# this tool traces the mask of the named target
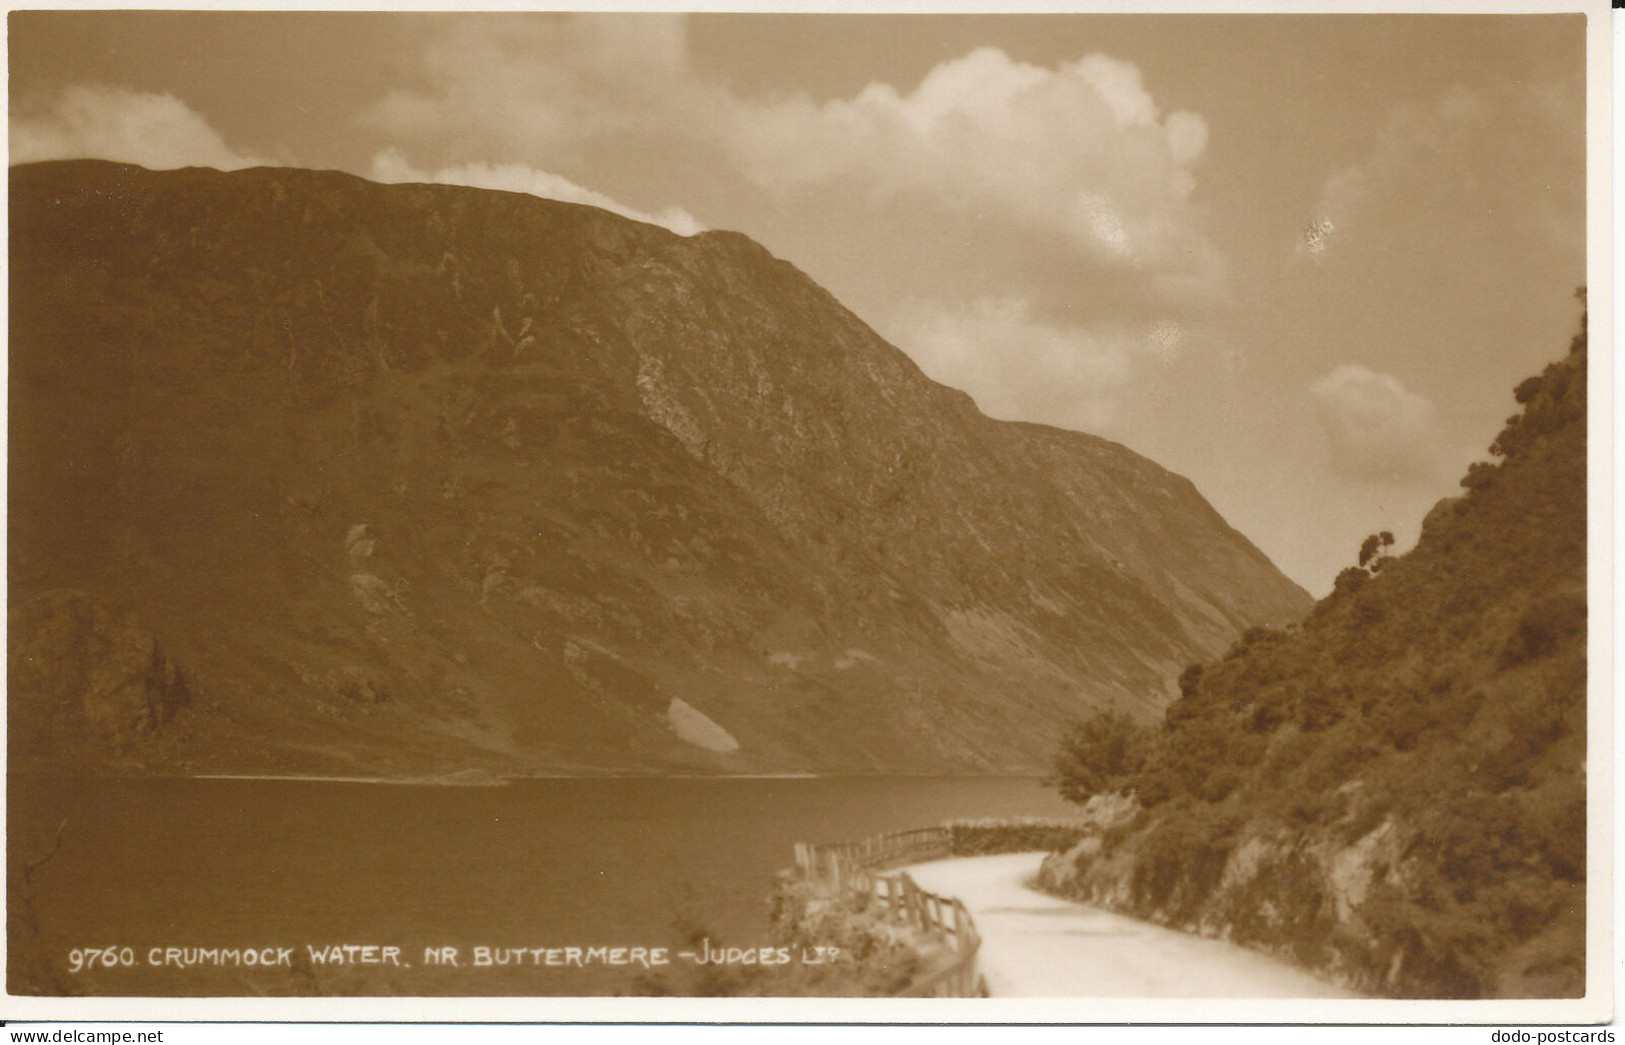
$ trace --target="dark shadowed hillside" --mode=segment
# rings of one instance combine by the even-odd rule
[[[151,172],[102,162],[22,166],[11,171],[10,680],[13,769],[60,763],[167,770],[438,774],[467,770],[929,771],[1033,769],[1046,763],[1060,724],[1091,707],[1119,707],[1147,720],[1161,712],[1180,665],[1222,651],[1245,628],[1298,616],[1309,601],[1178,476],[1099,437],[985,419],[965,395],[936,384],[799,271],[737,233],[679,236],[586,207],[459,187],[375,185],[343,174],[293,170]]]
[[[1251,630],[1221,659],[1188,672],[1160,730],[1143,732],[1106,717],[1075,733],[1061,775],[1081,784],[1077,796],[1123,790],[1139,798],[1138,808],[1102,800],[1095,808],[1116,813],[1106,831],[1046,865],[1045,880],[1054,890],[1282,954],[1371,991],[1418,997],[1577,996],[1584,993],[1586,853],[1586,338],[1583,328],[1567,357],[1515,389],[1521,409],[1491,447],[1500,462],[1472,466],[1461,497],[1443,501],[1428,515],[1418,547],[1402,557],[1386,558],[1376,538],[1299,627]]]

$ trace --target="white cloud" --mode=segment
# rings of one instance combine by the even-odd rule
[[[1434,404],[1423,396],[1408,391],[1396,377],[1355,364],[1343,364],[1310,386],[1319,420],[1328,438],[1333,468],[1345,477],[1367,481],[1399,483],[1436,479],[1440,473],[1439,460],[1440,419]]]
[[[1208,127],[1200,115],[1183,110],[1176,110],[1167,117],[1164,124],[1174,159],[1181,164],[1189,164],[1195,162],[1205,150],[1208,138]]]
[[[1196,183],[1192,169],[1206,147],[1207,125],[1199,115],[1181,110],[1163,117],[1133,64],[1097,54],[1051,69],[1016,61],[998,49],[984,48],[936,66],[911,93],[873,82],[851,98],[816,103],[803,97],[766,104],[735,100],[723,130],[728,146],[755,181],[779,193],[828,182],[853,186],[881,200],[904,197],[954,212],[997,216],[1038,233],[1058,233],[1098,264],[1140,272],[1166,292],[1213,291],[1223,271],[1216,250],[1199,230],[1190,200]]]
[[[1177,353],[1184,334],[1178,324],[1164,319],[1142,329],[1124,326],[1085,327],[1051,322],[1034,315],[1032,304],[1022,297],[985,297],[959,306],[916,301],[904,308],[893,326],[897,342],[934,380],[969,393],[987,416],[1010,420],[1033,420],[1091,432],[1110,431],[1118,424],[1124,404],[1147,365],[1169,362]]]
[[[265,160],[229,147],[203,117],[174,96],[95,84],[71,85],[44,104],[24,105],[12,111],[9,129],[10,163],[19,163],[55,159],[92,158],[132,163],[154,169],[200,166],[231,170],[264,164]]]
[[[484,158],[500,157],[536,161],[541,156],[578,158],[590,145],[628,135],[644,138],[692,132],[691,122],[682,116],[704,90],[688,69],[686,31],[681,15],[599,13],[587,15],[465,15],[448,19],[423,56],[418,87],[391,89],[362,118],[398,140],[409,140]]]
[[[634,220],[662,226],[680,235],[688,236],[704,231],[704,227],[682,208],[670,207],[655,215],[640,211],[603,194],[581,186],[559,175],[536,169],[521,163],[496,164],[472,163],[430,172],[413,167],[399,150],[391,148],[373,156],[369,173],[373,180],[388,183],[420,182],[453,185],[523,193],[543,198],[594,206]]]
[[[365,120],[442,165],[498,160],[577,172],[619,157],[636,164],[667,155],[727,164],[730,176],[744,178],[806,210],[831,201],[812,201],[805,193],[823,187],[846,208],[854,198],[889,204],[903,201],[945,216],[994,222],[1018,234],[1058,239],[1095,268],[1122,274],[1155,297],[1171,301],[1218,297],[1224,276],[1223,258],[1200,229],[1192,199],[1195,168],[1207,146],[1208,128],[1202,116],[1184,110],[1163,114],[1134,64],[1096,53],[1051,69],[1017,61],[995,48],[982,48],[936,66],[911,90],[875,81],[846,99],[754,98],[703,80],[691,69],[682,19],[638,13],[525,18],[499,15],[453,20],[425,53],[415,87],[394,90],[373,105]]]

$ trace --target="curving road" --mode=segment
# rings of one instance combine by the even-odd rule
[[[980,964],[993,996],[1059,997],[1268,998],[1346,998],[1358,996],[1261,954],[1225,942],[1198,937],[1052,897],[1028,887],[1045,854],[1025,853],[949,859],[904,868],[924,890],[959,898],[970,911],[983,938]]]

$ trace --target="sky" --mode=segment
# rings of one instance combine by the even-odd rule
[[[1008,15],[227,13],[14,11],[9,18],[10,162],[93,155],[152,167],[285,165],[342,170],[380,181],[446,181],[588,203],[686,234],[709,228],[740,230],[810,275],[937,380],[967,391],[990,417],[1046,423],[1109,437],[1189,478],[1225,517],[1311,593],[1322,596],[1368,534],[1389,529],[1409,547],[1425,514],[1486,451],[1514,406],[1512,387],[1567,351],[1586,271],[1584,16],[1574,15]]]

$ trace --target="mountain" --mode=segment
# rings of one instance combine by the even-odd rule
[[[1220,659],[1188,670],[1160,728],[1142,735],[1108,716],[1075,734],[1061,776],[1086,782],[1110,825],[1070,853],[1047,861],[1043,879],[1052,890],[1280,954],[1366,991],[1411,997],[1575,997],[1585,992],[1587,673],[1586,335],[1583,326],[1568,355],[1514,391],[1522,407],[1491,446],[1500,462],[1475,464],[1463,480],[1465,495],[1443,501],[1427,516],[1417,548],[1402,557],[1383,557],[1376,537],[1300,626],[1250,631]],[[1112,771],[1081,775],[1071,768],[1078,756]]]
[[[13,766],[79,764],[171,771],[418,774],[631,771],[1025,771],[1044,765],[1062,722],[1107,705],[1150,720],[1173,695],[1178,666],[1223,649],[1245,628],[1298,615],[1309,601],[1183,479],[1103,438],[983,417],[966,395],[936,384],[802,273],[738,233],[708,232],[687,238],[587,207],[465,187],[375,184],[340,173],[287,169],[150,171],[79,160],[11,169],[10,681]]]

